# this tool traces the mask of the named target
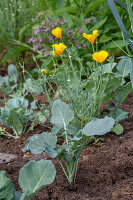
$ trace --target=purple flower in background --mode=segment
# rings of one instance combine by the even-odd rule
[[[34,38],[30,38],[28,41],[28,43],[31,43],[33,39]]]
[[[80,45],[76,44],[75,48],[78,48],[79,46]]]
[[[57,26],[59,24],[56,22],[55,21],[54,26]]]
[[[43,40],[42,39],[42,38],[39,38],[38,40],[41,44]]]
[[[93,24],[97,23],[97,21],[96,17],[93,16],[89,18],[85,18],[84,21],[87,26],[89,23],[95,23]]]
[[[48,32],[49,30],[49,28],[46,28],[45,31]]]
[[[68,29],[67,34],[71,34],[71,30],[69,30]]]
[[[38,45],[34,45],[33,48],[33,50],[34,52],[38,50],[39,46],[38,48]]]
[[[65,22],[63,23],[67,23],[67,20],[66,19],[62,20]]]
[[[83,48],[86,48],[87,47],[85,43],[83,46]]]
[[[34,35],[36,35],[40,33],[40,31],[41,30],[37,29],[34,31]]]
[[[50,56],[49,55],[48,51],[46,54],[46,57]]]
[[[48,36],[50,42],[52,42],[54,39],[53,38]]]
[[[72,40],[75,41],[75,39],[76,38],[72,37]]]
[[[37,40],[37,38],[35,36],[33,39],[32,37],[32,41],[34,44]]]
[[[40,51],[44,57],[44,49],[41,49]]]
[[[79,30],[80,35],[81,34],[85,33],[84,32],[84,31],[81,27]]]
[[[96,23],[97,23],[97,19],[94,19],[93,22]]]

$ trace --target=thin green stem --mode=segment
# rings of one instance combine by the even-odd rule
[[[92,46],[93,54],[95,52],[93,42],[92,44],[91,42]]]
[[[69,182],[69,178],[65,170],[65,169],[62,164],[60,160],[57,158],[58,161],[66,177]]]

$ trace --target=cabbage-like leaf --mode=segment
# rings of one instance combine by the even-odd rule
[[[53,102],[52,110],[52,114],[51,123],[60,129],[60,128],[64,128],[66,131],[66,127],[69,123],[71,121],[74,119],[74,115],[73,111],[68,107],[70,106],[66,104],[60,100],[57,100]]]
[[[127,98],[129,93],[131,93],[133,90],[131,83],[132,82],[128,82],[128,83],[120,88],[117,88],[116,91],[116,99],[118,100],[119,104],[119,105],[124,102]]]
[[[34,154],[39,154],[43,152],[46,152],[50,157],[55,158],[57,156],[57,152],[54,150],[56,147],[57,140],[57,136],[53,134],[52,134],[49,132],[45,132],[43,133],[38,135],[36,134],[31,137],[30,137],[27,139],[25,147],[21,150],[24,152],[29,151]]]
[[[11,181],[10,179],[5,176],[5,171],[1,171],[0,174],[0,199],[7,200],[13,200],[14,194],[14,186]]]
[[[84,134],[87,136],[102,135],[106,134],[106,133],[110,132],[110,131],[113,127],[115,123],[115,120],[112,118],[107,116],[103,119],[94,119],[88,123],[86,125],[83,129],[82,132]]]
[[[18,78],[18,72],[16,68],[13,64],[10,64],[8,67],[8,71],[9,81],[12,82],[16,83]]]
[[[14,190],[14,186],[10,179],[9,178],[5,176],[5,171],[1,171],[0,174],[0,199],[3,200],[20,200],[22,193]]]
[[[126,112],[121,109],[117,109],[114,114],[113,111],[110,113],[110,116],[114,118],[115,122],[117,123],[122,120],[128,118],[128,112]]]
[[[132,86],[133,89],[133,63],[131,58],[129,58],[129,62],[130,72],[130,78]]]
[[[116,73],[117,75],[123,77],[124,78],[128,76],[130,72],[129,63],[129,58],[126,56],[122,56],[120,61],[119,62],[117,66],[117,70],[118,70]]]
[[[19,173],[19,184],[23,191],[23,193],[20,199],[21,200],[30,200],[38,191],[42,189],[42,188],[47,186],[53,182],[55,178],[56,172],[55,168],[53,164],[50,160],[41,160],[37,162],[35,161],[31,161],[22,168],[21,169]]]

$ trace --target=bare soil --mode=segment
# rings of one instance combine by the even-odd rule
[[[120,107],[125,111],[129,112],[129,118],[120,122],[124,128],[124,133],[120,136],[110,133],[104,137],[104,141],[101,146],[92,145],[85,147],[81,155],[79,165],[77,177],[76,182],[71,184],[67,181],[59,165],[55,159],[52,160],[56,167],[57,174],[55,179],[53,183],[49,186],[41,190],[32,200],[133,200],[133,94],[132,92],[127,101]],[[15,186],[15,189],[21,191],[18,182],[19,170],[30,160],[35,160],[46,159],[45,154],[37,155],[30,155],[26,157],[21,150],[24,147],[26,139],[30,136],[34,134],[39,134],[47,129],[43,127],[37,126],[34,131],[24,135],[19,139],[15,140],[2,137],[0,140],[0,153],[9,153],[17,155],[17,158],[12,161],[12,162],[4,164],[0,164],[0,170],[5,170],[7,176],[11,179]]]

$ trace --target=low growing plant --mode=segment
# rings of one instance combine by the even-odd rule
[[[15,97],[17,98],[10,99],[6,102],[4,107],[0,107],[0,120],[2,124],[3,125],[8,127],[12,129],[13,129],[14,134],[10,134],[5,131],[4,131],[0,134],[3,135],[16,138],[20,137],[26,130],[28,123],[35,118],[35,114],[34,114],[33,110],[37,108],[35,102],[32,102],[30,105],[30,109],[28,109],[29,104],[28,100],[23,97]]]
[[[10,64],[8,67],[8,76],[0,76],[0,89],[4,96],[5,96],[15,90],[18,85],[17,83],[18,79],[18,72],[15,66],[16,65]]]
[[[9,200],[29,200],[33,198],[41,189],[47,186],[53,182],[56,174],[55,168],[51,161],[47,160],[42,160],[37,162],[35,161],[31,161],[28,163],[22,168],[21,169],[19,173],[19,184],[22,190],[22,192],[20,192],[16,191],[13,184],[10,179],[5,176],[5,171],[1,171],[0,174],[0,199]]]

